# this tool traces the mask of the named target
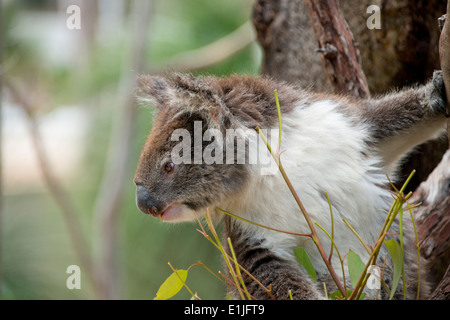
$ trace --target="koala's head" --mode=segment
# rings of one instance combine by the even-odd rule
[[[232,129],[236,122],[220,96],[220,90],[206,78],[195,78],[189,75],[177,74],[169,78],[146,76],[140,78],[139,96],[157,109],[152,131],[149,136],[142,151],[134,180],[137,187],[136,194],[136,202],[139,209],[143,212],[160,218],[165,221],[186,221],[195,219],[194,212],[199,215],[203,214],[207,208],[213,209],[223,201],[237,195],[246,184],[249,174],[247,166],[235,163],[227,164],[225,152],[221,153],[215,142],[220,142],[220,135],[225,133],[226,129]],[[205,159],[204,154],[212,157],[215,161]]]

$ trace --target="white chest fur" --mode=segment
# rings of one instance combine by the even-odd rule
[[[344,218],[352,225],[367,243],[373,245],[380,230],[392,199],[387,191],[380,187],[387,180],[385,174],[379,168],[380,161],[368,148],[364,141],[368,134],[367,130],[362,124],[358,125],[338,111],[336,103],[324,100],[307,107],[299,105],[291,114],[283,116],[282,151],[281,162],[298,195],[311,218],[331,234],[332,227],[330,210],[326,194],[330,197],[334,220],[334,240],[342,254],[346,254],[350,248],[360,255],[364,260],[368,258],[366,251],[342,220]],[[250,188],[236,201],[226,206],[228,210],[249,220],[281,230],[304,233],[309,232],[305,219],[280,173],[272,175],[260,175],[256,169]],[[289,259],[294,259],[292,249],[303,245],[308,252],[317,272],[326,272],[324,263],[313,243],[305,238],[264,229],[242,222],[244,228],[255,233],[256,237],[264,238],[267,246],[282,257]],[[325,251],[329,252],[331,243],[326,235],[317,228],[321,240],[324,245]],[[275,150],[276,139],[272,139],[272,144]]]

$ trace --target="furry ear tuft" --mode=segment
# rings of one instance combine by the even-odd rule
[[[205,79],[199,78],[194,77],[192,74],[188,74],[176,73],[171,80],[172,80],[174,86],[182,92],[186,93],[198,95],[202,99],[209,100],[213,103],[217,103],[219,99],[213,92],[213,90],[210,86]]]
[[[138,79],[138,88],[136,89],[136,93],[139,99],[144,102],[152,104],[155,108],[161,109],[163,105],[169,102],[170,92],[170,88],[169,84],[165,78],[157,76],[141,75]]]
[[[220,96],[217,91],[217,85],[214,78],[204,77],[197,78],[190,74],[176,73],[168,77],[141,75],[138,80],[137,95],[142,102],[150,104],[159,110],[167,107],[172,109],[176,109],[178,114],[189,113],[187,114],[197,113],[212,126],[217,127],[222,127],[231,125],[233,117]]]
[[[186,112],[191,113],[196,112],[209,122],[210,127],[218,127],[220,128],[231,124],[233,117],[226,105],[217,91],[217,84],[215,78],[207,77],[195,77],[191,74],[176,73],[170,79],[172,85],[175,90],[178,101],[177,105],[181,112]]]

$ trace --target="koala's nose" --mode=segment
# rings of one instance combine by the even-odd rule
[[[160,214],[160,210],[158,207],[157,201],[153,198],[145,187],[141,185],[138,185],[136,191],[136,204],[140,211],[147,214],[152,214],[153,216],[157,216]]]

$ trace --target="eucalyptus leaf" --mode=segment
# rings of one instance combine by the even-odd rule
[[[358,254],[357,255],[354,251],[350,250],[348,254],[347,260],[350,279],[353,289],[357,284],[359,279],[364,271],[365,267],[365,265],[362,261]]]
[[[187,278],[188,272],[187,270],[177,270],[171,274],[163,283],[160,287],[158,291],[154,300],[166,300],[172,297],[178,293],[182,289],[183,285]]]
[[[339,290],[336,291],[330,294],[329,298],[332,300],[343,300],[344,298]],[[364,300],[366,294],[364,293],[362,293],[359,299],[360,300]],[[351,290],[347,290],[347,296],[350,296],[352,292]]]
[[[390,254],[393,264],[393,269],[394,267],[392,286],[390,296],[391,300],[396,290],[398,283],[399,282],[402,270],[402,263],[403,259],[402,252],[401,248],[398,242],[394,239],[389,239],[391,240],[385,240],[384,242]]]
[[[344,298],[339,290],[337,290],[329,295],[329,298],[332,300],[343,300]],[[364,293],[362,293],[359,299],[360,300],[364,300],[366,294]],[[351,290],[347,290],[347,296],[350,296],[352,292]]]
[[[311,279],[315,282],[317,281],[317,278],[315,270],[309,257],[307,253],[304,248],[300,247],[295,249],[294,248],[294,253],[300,265],[304,267]]]

